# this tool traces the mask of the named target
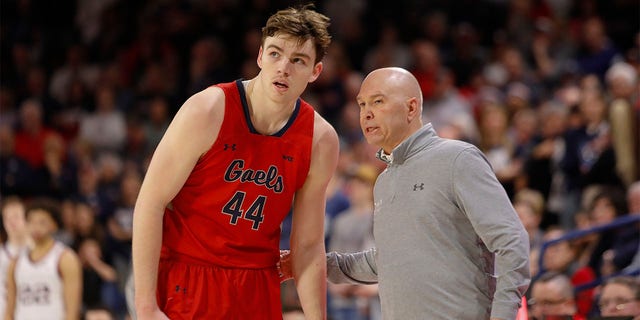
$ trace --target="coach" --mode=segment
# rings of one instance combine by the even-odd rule
[[[374,191],[374,235],[377,248],[353,254],[328,253],[328,281],[366,284],[378,281],[384,319],[455,319],[462,320],[497,319],[510,320],[515,318],[521,299],[529,284],[529,252],[528,237],[507,196],[482,153],[474,146],[464,142],[439,138],[430,124],[422,125],[422,95],[417,81],[408,71],[398,68],[385,68],[372,71],[365,79],[357,98],[360,109],[360,123],[367,142],[380,147],[377,157],[387,163],[387,169],[378,177]]]

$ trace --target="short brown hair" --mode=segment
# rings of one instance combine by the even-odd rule
[[[308,4],[303,6],[293,7],[278,11],[268,19],[266,24],[262,29],[262,45],[267,37],[274,36],[278,34],[287,34],[297,38],[301,44],[308,40],[312,40],[316,53],[315,63],[320,62],[325,55],[331,40],[328,30],[330,19],[326,16],[315,11],[313,4]]]

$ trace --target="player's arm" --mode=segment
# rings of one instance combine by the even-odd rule
[[[224,93],[218,87],[210,87],[190,97],[182,106],[172,121],[155,151],[148,168],[134,210],[132,245],[132,253],[135,293],[135,303],[138,319],[142,319],[163,317],[158,307],[156,296],[158,267],[162,238],[162,225],[164,209],[181,189],[200,157],[210,149],[218,134],[224,115]]]
[[[326,121],[316,114],[311,162],[308,177],[302,188],[295,195],[291,242],[292,272],[306,319],[326,319],[326,263],[324,243],[324,233],[325,195],[327,186],[337,166],[339,148],[337,135],[335,131]]]
[[[61,255],[59,263],[59,271],[61,276],[63,287],[63,297],[65,309],[65,320],[76,320],[80,318],[82,295],[82,270],[80,261],[77,255],[69,249],[66,249]]]
[[[16,259],[12,259],[8,267],[7,273],[6,284],[7,296],[6,307],[4,317],[5,320],[10,320],[14,319],[14,315],[16,306],[17,292],[17,288],[15,280],[15,273]]]

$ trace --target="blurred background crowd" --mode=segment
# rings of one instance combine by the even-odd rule
[[[424,117],[443,137],[471,142],[483,150],[531,237],[532,273],[537,275],[539,259],[544,259],[544,270],[565,274],[574,287],[631,269],[638,266],[639,226],[633,224],[553,245],[539,258],[541,244],[573,231],[610,223],[623,215],[640,214],[639,156],[640,152],[640,6],[637,0],[405,0],[397,1],[325,0],[315,2],[317,9],[331,18],[333,42],[324,61],[324,71],[303,96],[336,128],[341,139],[340,163],[327,199],[326,250],[355,251],[372,247],[372,185],[385,163],[374,159],[375,150],[362,139],[355,98],[364,75],[378,67],[397,66],[410,70],[420,82],[424,97]],[[25,203],[44,197],[56,201],[62,221],[56,238],[77,251],[83,264],[83,306],[106,306],[117,319],[128,315],[123,301],[124,283],[130,269],[133,207],[148,161],[177,109],[191,95],[215,83],[255,77],[258,71],[256,59],[261,37],[261,28],[270,14],[300,1],[234,0],[173,0],[139,1],[105,0],[50,1],[4,0],[0,12],[0,193],[3,201],[13,195]],[[376,286],[329,285],[330,319],[380,319]],[[578,314],[598,314],[600,287],[577,292]],[[294,311],[299,307],[290,284],[283,284],[284,309]],[[282,248],[288,248],[288,221],[283,224]]]

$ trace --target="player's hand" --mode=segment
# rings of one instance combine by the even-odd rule
[[[287,280],[292,278],[291,263],[290,251],[288,250],[280,250],[280,260],[277,264],[278,269],[280,278],[280,281],[283,282]]]

